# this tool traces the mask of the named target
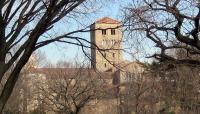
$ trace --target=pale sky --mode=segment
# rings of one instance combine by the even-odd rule
[[[59,43],[55,43],[41,48],[41,51],[45,53],[47,60],[51,62],[51,63],[55,63],[59,60],[63,60],[72,62],[76,59],[82,60],[84,56],[81,49],[80,50],[77,46],[71,45],[64,45]],[[87,26],[91,24],[96,21],[96,20],[106,16],[114,19],[121,20],[122,16],[122,10],[121,12],[122,7],[128,4],[132,0],[114,0],[117,2],[113,2],[103,6],[96,12],[91,14],[87,17],[82,16],[84,17],[78,18],[79,22]],[[62,24],[66,22],[63,22],[57,25],[58,27],[54,30],[56,34],[57,31],[62,31],[64,32],[65,30],[76,29],[80,27],[80,25],[75,22],[71,22],[69,26],[67,26],[64,24]],[[88,33],[83,33],[85,34],[81,34],[84,38],[89,39],[90,39],[90,34]]]
[[[122,12],[123,7],[132,5],[140,1],[141,0],[98,0],[105,4],[100,3],[94,6],[90,5],[94,9],[98,9],[96,12],[88,15],[77,18],[78,21],[74,21],[66,20],[64,22],[58,23],[56,29],[54,29],[56,35],[59,31],[60,33],[75,30],[82,28],[84,27],[82,26],[88,26],[95,22],[97,20],[104,17],[109,17],[120,21],[123,20],[123,10]],[[47,46],[44,47],[40,50],[45,53],[47,58],[51,63],[55,63],[59,60],[70,61],[68,62],[73,62],[77,59],[81,61],[85,57],[82,51],[78,46],[72,45],[65,45],[58,43],[54,43],[54,44]],[[133,47],[130,51],[133,55],[132,59],[132,56],[126,53],[123,54],[125,60],[133,60],[134,57],[135,58],[141,60],[144,62],[149,62],[152,60],[144,57],[150,56],[152,54],[160,51],[160,49],[156,48],[154,43],[152,41],[148,40],[143,40],[138,42],[138,44],[137,44],[137,40],[138,38],[136,33],[136,37],[132,36],[129,41],[125,41],[129,43],[131,43],[123,46],[123,47],[127,47],[127,45],[131,45],[131,47]],[[90,32],[86,33],[79,34],[79,36],[88,40],[90,39]],[[137,50],[140,50],[139,54],[134,54],[135,52],[137,53],[137,51],[133,50],[138,48],[133,46],[137,46],[137,45],[141,45],[143,46],[141,50],[139,49]],[[130,38],[125,35],[127,35],[125,32],[124,39],[128,38]],[[142,35],[141,37],[146,37]],[[113,2],[108,2],[108,1],[112,1]],[[87,51],[90,53],[90,50]],[[192,12],[194,13],[193,9]]]

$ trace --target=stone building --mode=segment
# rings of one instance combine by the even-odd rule
[[[91,53],[91,66],[100,71],[106,71],[110,70],[114,66],[118,64],[123,60],[122,55],[122,31],[121,22],[112,19],[107,17],[105,17],[103,18],[98,20],[94,23],[91,26],[91,41],[92,43],[91,48],[92,46]]]
[[[91,53],[91,65],[94,69],[103,73],[104,72],[110,72],[111,74],[112,75],[107,77],[113,77],[109,80],[112,80],[112,84],[109,84],[110,88],[112,88],[107,91],[114,91],[114,95],[113,93],[112,96],[107,99],[103,98],[104,99],[99,99],[99,103],[94,106],[93,105],[93,110],[89,111],[86,112],[89,114],[89,113],[104,114],[120,114],[124,113],[124,106],[126,105],[122,105],[120,96],[121,92],[124,93],[126,86],[129,82],[134,80],[137,79],[144,70],[144,69],[141,64],[140,64],[136,62],[131,62],[123,59],[122,49],[123,47],[123,32],[121,24],[121,22],[110,18],[109,17],[105,17],[98,20],[91,25],[91,43],[92,41],[91,48],[92,46]],[[107,110],[106,107],[110,107]]]
[[[91,25],[91,66],[93,67],[88,69],[82,68],[81,73],[79,68],[36,68],[26,76],[28,78],[26,84],[29,84],[25,87],[29,89],[30,93],[37,92],[37,95],[31,94],[32,96],[26,101],[30,101],[27,105],[26,110],[24,114],[27,114],[41,107],[38,97],[43,97],[43,95],[38,94],[38,86],[44,85],[44,87],[48,88],[55,83],[51,81],[60,80],[74,80],[73,82],[77,82],[77,79],[81,80],[80,84],[84,86],[86,81],[89,79],[95,79],[95,84],[101,82],[105,82],[98,87],[98,91],[100,89],[105,95],[100,98],[92,100],[81,110],[81,114],[122,114],[123,107],[121,102],[120,93],[125,90],[127,82],[131,81],[137,77],[140,73],[144,71],[143,67],[139,64],[135,62],[132,62],[123,60],[122,47],[122,32],[121,22],[107,17],[103,18],[98,20]],[[80,78],[75,78],[74,74],[79,74]],[[49,81],[50,80],[50,84],[45,84]],[[50,111],[46,113],[51,114]],[[62,78],[59,77],[62,76]]]

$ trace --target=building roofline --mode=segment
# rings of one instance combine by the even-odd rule
[[[95,24],[121,24],[121,22],[117,20],[113,19],[109,17],[104,17],[100,19],[99,19],[92,24],[92,25]]]

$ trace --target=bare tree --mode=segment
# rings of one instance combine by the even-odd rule
[[[136,75],[133,73],[127,73],[126,75],[130,82],[125,83],[120,87],[125,88],[120,94],[121,113],[128,114],[132,112],[139,114],[143,114],[147,113],[154,114],[174,113],[179,114],[198,114],[200,110],[199,107],[200,106],[199,95],[200,95],[199,90],[200,85],[199,84],[200,80],[199,79],[199,68],[192,65],[182,64],[177,64],[167,63],[163,62],[162,64],[158,63],[155,63],[151,66],[147,67],[144,73],[140,75]]]
[[[195,54],[199,54],[200,46],[199,35],[200,5],[199,1],[195,0],[142,0],[138,1],[133,1],[133,5],[129,7],[125,8],[125,25],[129,27],[126,28],[132,33],[134,40],[136,37],[137,44],[143,44],[147,47],[147,41],[151,47],[155,47],[156,52],[154,51],[152,55],[147,57],[153,57],[162,61],[168,60],[177,62],[181,62],[193,64],[200,64],[199,60],[188,58],[187,57]],[[182,49],[188,52],[185,58],[178,58],[174,57],[172,52],[177,49]]]
[[[0,24],[1,28],[0,33],[0,82],[5,76],[6,73],[8,77],[5,83],[2,91],[0,95],[0,111],[1,113],[8,99],[11,94],[16,82],[18,79],[20,72],[31,56],[34,51],[46,45],[50,44],[54,42],[68,43],[83,47],[87,48],[91,47],[85,44],[90,44],[90,42],[83,38],[77,37],[73,34],[80,32],[85,32],[89,31],[89,26],[82,29],[73,31],[70,32],[69,29],[71,27],[65,27],[69,32],[68,32],[61,34],[54,33],[53,36],[51,30],[57,26],[57,23],[63,19],[68,20],[72,19],[77,20],[74,16],[78,16],[75,14],[80,13],[86,14],[84,13],[89,10],[92,3],[97,0],[92,1],[88,0],[0,0]],[[82,8],[87,7],[86,10]],[[8,73],[9,69],[11,71]],[[12,49],[15,48],[15,51]],[[86,4],[90,4],[89,6]]]
[[[89,101],[90,102],[96,98],[100,97],[100,91],[99,94],[100,88],[100,84],[98,85],[99,81],[98,81],[96,76],[94,76],[91,69],[81,67],[79,68],[55,68],[48,70],[47,68],[45,73],[47,82],[43,84],[39,83],[37,87],[38,87],[39,96],[39,101],[42,101],[44,107],[47,112],[51,112],[63,114],[78,114],[84,106],[89,105]]]
[[[151,72],[147,71],[146,72],[135,74],[137,73],[132,73],[128,72],[126,73],[126,77],[128,81],[122,85],[123,88],[123,85],[125,89],[121,91],[120,95],[121,107],[121,114],[129,114],[133,113],[138,114],[147,114],[145,113],[157,114],[158,110],[158,109],[156,106],[156,104],[160,101],[158,100],[160,96],[159,93],[160,88],[154,77],[152,76]]]
[[[161,64],[156,64],[152,66],[152,71],[155,73],[153,73],[157,80],[161,89],[161,90],[156,93],[159,93],[160,95],[159,99],[161,103],[162,101],[163,106],[161,108],[159,112],[162,113],[173,112],[179,114],[197,114],[199,113],[199,109],[198,107],[200,106],[199,101],[199,67],[195,67],[191,65],[183,64],[177,64],[163,63]]]
[[[14,88],[13,92],[11,96],[6,104],[5,108],[3,112],[6,113],[11,112],[9,113],[15,114],[13,113],[18,113],[27,114],[27,108],[29,104],[28,101],[33,98],[33,94],[30,90],[30,81],[32,81],[30,74],[34,72],[31,71],[34,71],[39,65],[39,63],[42,63],[41,60],[44,60],[44,56],[40,53],[42,52],[34,52],[28,62],[22,70],[20,74],[19,78]],[[15,97],[18,96],[17,98]]]

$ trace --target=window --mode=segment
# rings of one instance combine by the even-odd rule
[[[115,53],[111,54],[113,55],[113,58],[115,58]]]
[[[135,78],[135,74],[134,73],[126,72],[126,76],[125,77],[126,81],[133,81]]]
[[[116,45],[116,41],[112,39],[111,42],[112,45]]]
[[[102,43],[103,46],[105,44],[105,40],[103,40]]]
[[[104,51],[103,55],[106,59],[106,53]]]
[[[115,35],[115,29],[111,29],[111,35]]]
[[[107,65],[106,64],[105,62],[104,65],[105,69]]]
[[[106,35],[106,30],[102,30],[102,35]]]

